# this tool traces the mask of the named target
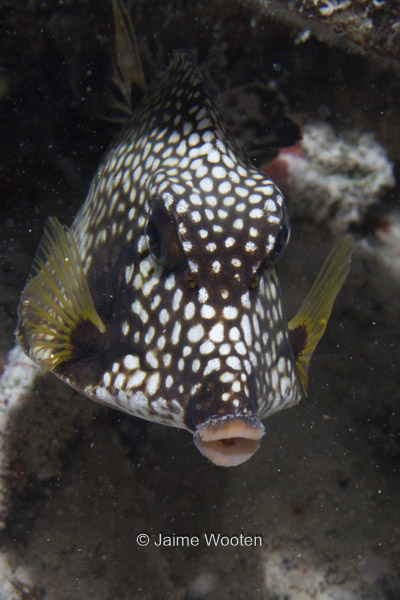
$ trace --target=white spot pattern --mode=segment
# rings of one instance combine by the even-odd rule
[[[138,416],[186,428],[185,413],[192,393],[201,399],[209,383],[217,382],[217,395],[205,398],[217,415],[222,405],[225,413],[251,414],[251,406],[256,405],[259,418],[297,402],[300,394],[286,323],[281,309],[278,283],[273,270],[262,272],[258,288],[252,285],[252,279],[274,247],[284,211],[283,197],[265,174],[257,171],[235,144],[215,107],[204,93],[202,82],[187,59],[178,57],[153,89],[153,97],[134,114],[122,137],[106,156],[73,229],[85,272],[104,268],[105,289],[100,304],[110,297],[109,312],[118,324],[115,345],[109,349],[111,361],[97,385],[87,384],[85,392]],[[152,244],[148,243],[147,223],[155,221]]]

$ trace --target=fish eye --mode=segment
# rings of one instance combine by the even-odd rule
[[[267,260],[267,266],[273,266],[278,260],[282,255],[289,241],[290,235],[290,222],[287,210],[284,204],[280,226],[275,242],[274,246],[268,255]]]
[[[258,272],[256,272],[253,276],[250,283],[250,289],[253,290],[258,290],[258,289],[260,282],[260,273]]]
[[[250,290],[258,291],[261,277],[265,269],[272,268],[282,255],[289,241],[290,235],[290,222],[287,210],[285,206],[283,206],[282,216],[278,232],[276,237],[274,246],[252,277],[250,283]]]
[[[158,263],[162,263],[165,255],[165,250],[162,238],[162,234],[159,230],[155,221],[153,218],[149,218],[147,222],[145,230],[147,245],[149,250],[153,257]]]
[[[145,227],[145,234],[148,251],[157,263],[163,265],[167,271],[178,270],[186,265],[186,260],[178,234],[176,221],[168,212],[161,198],[155,197],[152,202],[147,217]]]

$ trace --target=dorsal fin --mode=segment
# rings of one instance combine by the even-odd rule
[[[130,115],[132,106],[136,99],[132,97],[135,90],[142,97],[147,87],[135,33],[132,22],[122,0],[112,0],[114,25],[114,49],[113,72],[113,81],[118,89],[123,102],[114,97],[112,99],[113,108],[120,110]]]
[[[288,324],[293,348],[295,355],[297,372],[304,395],[307,395],[308,374],[311,357],[326,328],[332,309],[336,297],[342,287],[350,269],[350,263],[354,241],[352,237],[347,237],[336,245],[329,254],[300,308],[292,320]]]

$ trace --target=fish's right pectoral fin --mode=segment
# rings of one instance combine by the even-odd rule
[[[22,294],[18,310],[18,318],[17,337],[26,352],[33,361],[46,370],[51,370],[58,374],[66,364],[86,357],[103,346],[106,328],[95,307],[73,234],[68,228],[62,226],[56,218],[49,218],[33,263],[32,270]]]

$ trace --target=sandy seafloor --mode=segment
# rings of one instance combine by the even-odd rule
[[[337,237],[349,230],[358,240],[351,273],[336,303],[328,329],[311,363],[309,397],[296,408],[279,413],[265,422],[267,433],[257,454],[246,464],[227,470],[210,465],[196,450],[188,433],[137,420],[89,402],[50,375],[38,375],[31,388],[20,388],[22,376],[29,378],[29,365],[24,365],[12,384],[5,380],[7,353],[13,346],[17,302],[46,216],[53,213],[68,224],[81,203],[103,148],[112,139],[113,127],[100,119],[110,36],[107,5],[66,2],[4,3],[2,9],[7,31],[2,43],[4,93],[0,105],[6,135],[2,135],[0,180],[3,198],[1,219],[0,358],[3,365],[1,463],[0,599],[95,600],[177,599],[354,600],[395,600],[400,597],[400,527],[399,313],[400,265],[396,215],[398,183],[385,193],[353,223],[336,223],[333,235],[329,221],[316,223],[311,215],[294,219],[292,241],[278,268],[289,318],[293,315]],[[345,46],[328,46],[314,38],[302,44],[294,41],[299,32],[257,17],[234,5],[201,2],[196,10],[177,9],[182,3],[138,3],[137,27],[145,55],[164,56],[173,48],[191,49],[217,92],[243,85],[257,76],[268,83],[273,73],[290,115],[297,115],[299,123],[324,119],[340,132],[346,127],[375,134],[397,173],[400,154],[399,83],[395,68],[370,57],[350,54]],[[262,546],[207,546],[204,534],[214,532],[226,536],[245,534],[262,537]],[[158,534],[199,536],[198,547],[156,547]],[[137,535],[148,533],[150,545],[139,548]],[[183,18],[194,27],[179,28]]]

